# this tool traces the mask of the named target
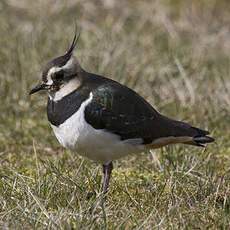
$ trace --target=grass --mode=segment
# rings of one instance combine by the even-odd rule
[[[230,126],[230,74],[229,5],[227,1],[163,1],[120,1],[119,5],[115,0],[97,1],[27,1],[3,0],[0,4],[0,67],[0,94],[1,98],[0,111],[0,225],[2,229],[159,229],[228,229],[230,224]],[[187,146],[172,146],[160,149],[151,154],[143,154],[131,156],[116,162],[107,203],[100,203],[101,166],[61,148],[54,137],[47,121],[45,109],[47,95],[28,96],[29,89],[36,83],[41,75],[41,66],[53,57],[62,54],[66,49],[73,35],[75,20],[82,27],[81,37],[75,54],[86,70],[110,77],[134,89],[165,115],[187,121],[196,126],[210,130],[217,141],[204,149]],[[88,196],[88,192],[97,195]]]

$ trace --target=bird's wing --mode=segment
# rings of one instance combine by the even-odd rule
[[[150,144],[156,139],[172,137],[193,137],[186,143],[198,145],[192,138],[206,136],[208,132],[194,127],[184,122],[174,120],[166,117],[157,112],[153,107],[134,91],[116,82],[109,82],[96,88],[93,92],[93,97],[91,102],[85,108],[85,120],[96,129],[103,129],[120,136],[121,140],[134,139],[141,139],[143,144]],[[182,142],[185,140],[179,138],[177,142]],[[174,142],[175,138],[171,140]]]
[[[86,121],[96,129],[104,129],[120,136],[121,140],[141,138],[143,144],[151,143],[153,139],[153,135],[154,123],[158,121],[159,113],[153,109],[151,105],[145,101],[145,100],[132,90],[126,87],[116,83],[108,83],[96,88],[93,92],[93,97],[91,102],[87,106],[85,110],[85,117]]]

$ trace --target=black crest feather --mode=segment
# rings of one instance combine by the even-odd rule
[[[73,40],[71,44],[71,45],[66,53],[66,55],[72,55],[72,53],[77,44],[78,40],[80,36],[80,31],[77,36],[77,30],[75,30],[75,32]]]
[[[77,29],[76,27],[73,39],[71,44],[69,48],[65,54],[61,56],[55,58],[48,62],[43,71],[42,77],[43,81],[46,81],[47,79],[47,74],[50,68],[54,67],[52,66],[56,66],[60,67],[65,65],[70,59],[77,44],[78,40],[80,36],[80,31],[77,35]]]

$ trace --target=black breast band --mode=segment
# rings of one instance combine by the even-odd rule
[[[64,97],[60,100],[55,102],[49,98],[48,97],[47,109],[47,113],[48,119],[52,125],[58,126],[63,123],[79,109],[83,101],[84,102],[89,97],[89,93],[88,92],[84,92],[84,94],[81,90],[77,90],[68,95]]]

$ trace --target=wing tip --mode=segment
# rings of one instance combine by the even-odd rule
[[[205,146],[203,144],[211,143],[215,141],[216,140],[212,137],[208,136],[197,136],[193,138],[193,141],[199,146]]]

